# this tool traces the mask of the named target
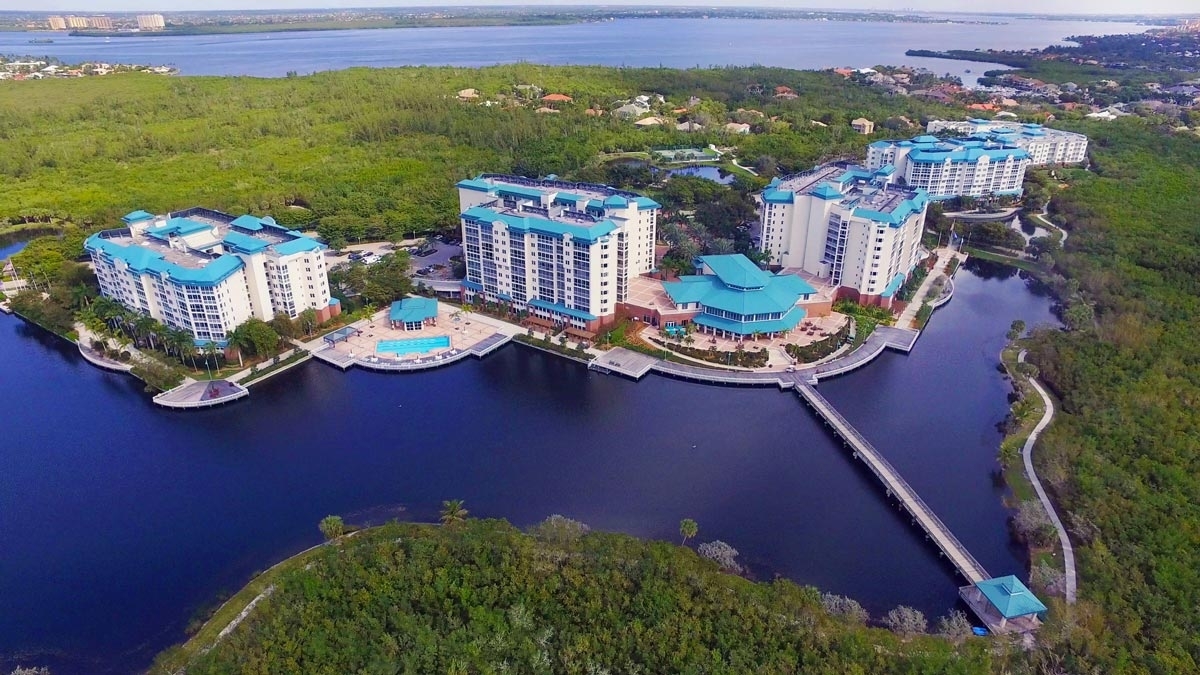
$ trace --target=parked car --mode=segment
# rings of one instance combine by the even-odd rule
[[[358,261],[362,260],[363,254],[358,252],[352,252],[349,256],[349,261]]]
[[[414,253],[420,257],[425,257],[437,252],[438,249],[433,247],[427,247],[429,248],[420,249]]]

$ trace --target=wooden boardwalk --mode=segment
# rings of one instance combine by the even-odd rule
[[[854,452],[854,456],[862,461],[885,487],[889,496],[895,497],[905,509],[961,574],[972,584],[992,578],[983,567],[898,472],[815,388],[807,384],[798,384],[795,389],[813,409]]]
[[[214,380],[212,381],[191,381],[153,397],[153,402],[163,407],[178,409],[197,409],[217,406],[243,398],[249,395],[249,391],[241,385],[225,380]]]

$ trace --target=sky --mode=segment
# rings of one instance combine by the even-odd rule
[[[36,10],[87,13],[127,11],[151,11],[165,13],[188,10],[229,10],[318,8],[443,6],[454,5],[490,6],[523,4],[548,6],[565,4],[608,5],[668,5],[741,7],[821,8],[820,2],[788,2],[781,0],[713,0],[704,3],[693,0],[610,0],[601,4],[577,0],[566,3],[551,0],[419,0],[404,2],[381,0],[46,0],[37,4]],[[1001,4],[991,0],[863,0],[862,6],[852,2],[841,10],[857,9],[978,12],[993,11],[1065,14],[1198,13],[1200,6],[1195,0],[1035,0],[1008,0]],[[0,0],[0,10],[34,10],[28,0]]]

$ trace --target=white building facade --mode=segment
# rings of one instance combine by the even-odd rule
[[[866,166],[871,171],[894,172],[901,183],[909,188],[923,190],[935,200],[964,196],[981,197],[996,195],[1018,195],[1022,192],[1025,173],[1031,161],[1028,151],[1011,144],[979,139],[942,139],[926,135],[903,141],[876,141],[868,146]]]
[[[480,297],[553,322],[591,331],[615,318],[616,305],[628,298],[630,279],[653,270],[657,220],[660,205],[646,197],[600,185],[567,182],[554,179],[534,180],[516,176],[488,174],[458,182],[466,275],[462,285],[465,300]]]
[[[775,179],[759,197],[761,208],[761,250],[770,255],[770,264],[812,275],[838,290],[838,297],[850,297],[866,304],[890,305],[895,294],[923,256],[920,245],[929,198],[924,191],[901,188],[891,183],[892,173],[827,165],[804,173]]]
[[[102,294],[121,303],[126,308],[149,316],[169,326],[191,333],[198,346],[212,341],[222,346],[229,332],[252,317],[268,321],[280,312],[294,318],[307,309],[315,309],[321,322],[341,312],[339,302],[331,299],[322,244],[265,218],[245,215],[236,218],[216,211],[196,208],[160,216],[137,210],[123,218],[126,228],[101,232],[86,239],[85,246],[91,257]]]
[[[1088,137],[1083,134],[1045,127],[1039,124],[980,119],[972,119],[963,121],[932,120],[927,124],[927,132],[931,134],[943,131],[951,131],[968,135],[978,139],[1002,143],[1021,148],[1028,152],[1033,166],[1083,163],[1086,159]]]

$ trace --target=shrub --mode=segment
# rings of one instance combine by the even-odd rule
[[[529,534],[541,540],[558,545],[568,544],[578,540],[590,531],[590,527],[581,522],[556,514],[547,518],[540,523],[529,528]]]
[[[865,624],[869,619],[869,614],[856,600],[843,596],[824,592],[821,596],[822,605],[830,615],[846,619],[859,624]]]
[[[907,637],[925,633],[927,629],[927,621],[924,615],[920,611],[908,606],[901,605],[891,610],[883,617],[882,621],[885,626],[894,632]]]
[[[726,572],[740,573],[743,569],[736,561],[739,552],[729,544],[719,540],[703,543],[698,546],[697,551],[701,556],[714,561]]]

